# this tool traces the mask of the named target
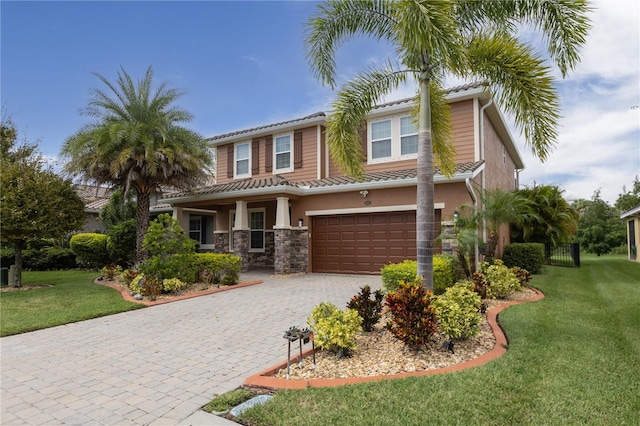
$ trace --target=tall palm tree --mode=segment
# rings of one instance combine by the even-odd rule
[[[419,86],[416,109],[419,131],[417,201],[417,249],[418,271],[427,287],[432,289],[433,275],[432,269],[434,208],[433,151],[437,153],[444,170],[451,170],[452,151],[446,132],[450,128],[443,88],[447,74],[487,82],[489,91],[507,112],[513,114],[516,125],[520,127],[535,155],[544,161],[556,141],[559,104],[551,70],[531,46],[517,39],[518,25],[528,25],[541,32],[547,43],[548,54],[564,76],[579,62],[578,50],[584,43],[589,26],[588,9],[585,0],[565,1],[518,0],[487,1],[443,0],[342,0],[329,0],[319,6],[317,14],[308,21],[306,42],[308,59],[317,78],[324,84],[335,87],[335,55],[341,44],[357,35],[370,36],[389,43],[396,48],[397,62],[367,69],[344,85],[333,104],[334,112],[327,122],[327,139],[332,157],[344,173],[358,177],[363,175],[358,129],[366,119],[367,114],[383,95],[398,87],[412,76]]]
[[[207,181],[213,163],[212,156],[206,143],[200,135],[179,125],[191,121],[192,114],[173,105],[182,92],[167,87],[165,82],[153,88],[153,71],[150,66],[141,80],[136,83],[122,67],[115,84],[99,74],[95,74],[106,86],[108,90],[94,90],[92,97],[83,113],[96,120],[85,125],[65,141],[62,150],[62,156],[69,160],[64,168],[72,174],[97,184],[106,184],[122,189],[125,194],[131,189],[135,192],[137,201],[136,262],[144,261],[145,255],[142,244],[149,222],[150,197],[165,187],[188,189]]]

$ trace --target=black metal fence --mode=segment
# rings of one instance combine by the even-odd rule
[[[545,243],[545,263],[548,265],[570,267],[580,267],[580,252],[579,243],[570,243],[554,245],[550,243]]]

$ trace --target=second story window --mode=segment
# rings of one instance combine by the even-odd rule
[[[250,142],[240,143],[235,145],[235,159],[234,163],[235,171],[234,176],[237,178],[250,177]]]
[[[372,145],[371,155],[372,159],[377,159],[390,158],[392,154],[391,124],[391,120],[380,121],[371,123],[371,147]]]
[[[400,141],[401,155],[404,156],[406,155],[417,154],[418,150],[418,130],[415,125],[411,117],[407,116],[408,117],[400,117]]]
[[[293,160],[292,149],[292,137],[290,134],[284,135],[276,136],[274,145],[275,153],[275,172],[289,172],[293,171],[292,158]]]

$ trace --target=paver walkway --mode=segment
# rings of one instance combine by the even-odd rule
[[[268,273],[243,273],[242,280],[263,279],[263,284],[171,303],[0,339],[1,395],[0,425],[106,424],[121,425],[176,425],[207,403],[213,396],[237,388],[249,376],[286,359],[286,340],[282,338],[283,332],[292,325],[304,325],[312,307],[323,301],[329,301],[342,308],[366,283],[377,289],[380,285],[380,276],[310,274],[289,278],[270,278]]]

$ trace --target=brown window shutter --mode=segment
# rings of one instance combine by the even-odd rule
[[[252,170],[251,168],[252,175],[256,175],[259,174],[259,139],[253,139],[252,142]]]
[[[234,145],[229,145],[227,149],[227,177],[229,178],[233,178],[234,174]]]
[[[265,142],[265,172],[270,173],[272,172],[273,152],[273,138],[271,135],[266,137]]]
[[[294,132],[294,169],[301,168],[303,163],[302,158],[303,158],[302,153],[302,138],[303,134],[302,131]]]
[[[358,130],[358,134],[360,138],[361,143],[362,151],[364,157],[363,161],[367,162],[367,123],[365,122],[360,126]]]

